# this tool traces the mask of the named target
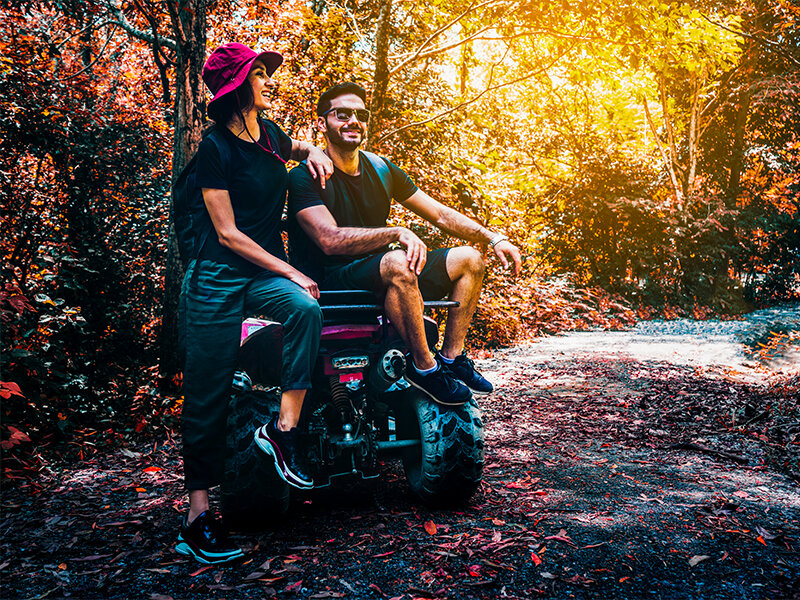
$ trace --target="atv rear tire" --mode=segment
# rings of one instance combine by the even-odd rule
[[[397,439],[420,439],[420,446],[407,449],[403,454],[404,469],[412,491],[428,504],[452,506],[466,503],[480,485],[484,463],[484,429],[479,409],[473,398],[468,404],[458,407],[445,407],[434,403],[415,390],[409,390],[400,408],[396,410]]]
[[[254,431],[280,411],[280,396],[279,392],[248,391],[235,394],[232,399],[227,424],[227,453],[221,503],[222,515],[226,525],[232,529],[241,530],[259,530],[274,522],[287,512],[289,504],[289,486],[278,477],[272,458],[264,454],[254,442]]]

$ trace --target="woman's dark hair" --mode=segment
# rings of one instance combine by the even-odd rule
[[[366,104],[366,90],[357,84],[352,82],[342,82],[333,86],[324,92],[319,98],[316,109],[317,115],[321,116],[331,108],[332,100],[340,96],[347,94],[353,94],[359,97]]]
[[[218,126],[225,127],[232,120],[235,114],[244,123],[244,118],[243,114],[253,106],[255,102],[252,86],[247,78],[236,90],[231,93],[225,95],[209,105],[207,111],[209,118],[215,122]]]

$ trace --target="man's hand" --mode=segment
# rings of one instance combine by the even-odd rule
[[[495,245],[493,249],[495,254],[506,270],[513,261],[514,267],[514,272],[515,276],[519,275],[521,268],[521,254],[518,248],[507,240],[502,240]]]
[[[318,147],[312,146],[309,150],[306,158],[307,166],[311,174],[314,179],[319,179],[321,187],[324,189],[327,181],[333,173],[334,168],[332,160]]]
[[[287,278],[296,283],[310,294],[314,298],[318,300],[320,296],[319,289],[317,283],[298,270],[294,269],[292,273]]]
[[[423,241],[415,234],[407,228],[400,227],[400,233],[397,241],[405,247],[409,268],[419,276],[427,260],[427,248]]]

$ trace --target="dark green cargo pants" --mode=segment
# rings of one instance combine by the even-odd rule
[[[184,279],[179,307],[180,347],[185,359],[183,387],[184,400],[182,414],[184,472],[187,490],[207,489],[221,482],[224,468],[227,410],[240,342],[242,318],[246,316],[261,315],[284,325],[282,387],[286,390],[311,388],[310,378],[318,350],[322,321],[321,312],[316,299],[292,281],[266,272],[254,277],[246,277],[230,266],[206,260],[190,264]]]

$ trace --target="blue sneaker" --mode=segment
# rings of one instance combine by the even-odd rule
[[[209,511],[199,514],[189,525],[185,516],[175,549],[178,553],[192,557],[202,564],[219,564],[235,560],[244,556],[243,551],[228,540],[227,533],[220,522]]]
[[[437,360],[449,370],[455,378],[462,382],[476,395],[486,395],[493,392],[493,385],[477,371],[472,360],[463,353],[458,356],[450,363],[445,362],[441,354],[437,352]]]
[[[427,374],[420,374],[416,369],[410,356],[406,358],[408,366],[404,375],[407,382],[421,391],[437,403],[446,406],[460,406],[469,402],[472,396],[468,387],[459,381],[438,361],[436,370]]]

